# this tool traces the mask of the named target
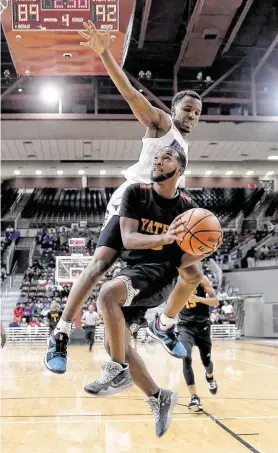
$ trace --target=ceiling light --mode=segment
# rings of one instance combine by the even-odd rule
[[[269,157],[268,155],[268,160],[278,160],[278,155],[270,155]]]
[[[78,174],[80,175],[84,175],[85,173],[85,171],[83,170],[78,170]]]
[[[35,169],[35,174],[38,175],[42,175],[42,171],[38,169],[36,171]]]
[[[212,172],[211,170],[207,170],[206,172],[205,170],[205,175],[209,176],[210,174],[211,176]]]
[[[274,171],[268,171],[265,176],[272,176],[274,173]]]
[[[61,99],[61,94],[59,88],[55,86],[51,85],[49,85],[44,87],[43,87],[40,94],[43,101],[49,104],[54,104],[59,101],[60,97]]]
[[[124,175],[126,170],[122,169],[124,170],[121,170],[121,174]]]
[[[20,173],[20,170],[14,170],[13,174],[14,172],[14,175],[20,175],[21,171]]]
[[[186,170],[185,172],[184,170],[184,175],[190,175],[191,174],[191,170]]]
[[[106,175],[107,171],[105,170],[100,170],[99,173],[101,175]]]
[[[57,170],[57,175],[63,175],[64,171],[62,170]]]
[[[233,172],[231,169],[230,171],[226,171],[225,174],[225,175],[229,176],[233,174]]]
[[[250,176],[254,174],[254,171],[252,170],[250,170],[246,172],[246,176]]]

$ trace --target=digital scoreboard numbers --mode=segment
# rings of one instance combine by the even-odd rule
[[[12,8],[13,30],[32,31],[32,30],[51,31],[73,31],[83,29],[83,22],[89,20],[93,21],[97,29],[101,30],[105,30],[108,25],[112,25],[114,31],[119,31],[119,0],[12,0]]]

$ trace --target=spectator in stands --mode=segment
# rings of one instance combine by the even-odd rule
[[[56,300],[54,300],[51,305],[51,309],[50,310],[47,314],[47,318],[49,323],[50,332],[52,332],[56,326],[61,317],[62,313],[62,311],[58,309]]]
[[[3,281],[5,280],[7,276],[6,267],[3,263],[1,266],[1,280]]]
[[[19,320],[18,322],[21,322],[23,316],[24,310],[24,309],[20,303],[17,303],[15,309],[14,307],[14,322],[16,322],[15,319]]]
[[[85,331],[85,335],[87,342],[89,345],[89,351],[91,351],[94,343],[95,331],[96,327],[98,324],[98,315],[93,304],[89,304],[88,311],[85,311],[82,317],[82,327],[83,327]]]
[[[230,301],[224,301],[222,308],[221,306],[221,310],[226,316],[227,317],[229,315],[233,314],[234,310],[234,308]]]
[[[26,303],[24,310],[23,316],[25,317],[23,318],[22,319],[23,322],[23,319],[25,319],[25,320],[28,324],[31,319],[33,314],[32,311],[32,310],[29,303]]]
[[[211,324],[218,324],[220,321],[220,315],[219,310],[220,309],[216,308],[212,310],[210,314],[210,320]]]
[[[17,318],[15,318],[9,325],[9,327],[20,327],[21,323],[21,319]]]
[[[40,325],[38,321],[35,317],[33,317],[29,324],[30,327],[39,327]]]
[[[248,268],[254,268],[255,266],[255,247],[251,247],[253,248],[249,249],[246,255]]]
[[[9,237],[10,237],[10,235],[14,232],[14,228],[10,225],[6,228],[6,236]]]
[[[39,300],[35,305],[33,309],[33,317],[38,318],[40,318],[42,313],[43,307],[43,303]]]
[[[28,327],[27,319],[24,317],[23,316],[21,323],[20,322],[20,327]]]

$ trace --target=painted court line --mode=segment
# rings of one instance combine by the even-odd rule
[[[131,422],[136,423],[149,422],[153,422],[153,419],[145,419],[141,418],[137,419],[121,419],[117,420],[109,419],[101,419],[101,415],[93,417],[100,417],[89,420],[59,420],[59,415],[57,415],[57,419],[50,420],[46,420],[38,421],[40,420],[28,421],[2,421],[1,424],[40,424],[73,423],[73,424],[80,423],[129,423]],[[213,417],[215,421],[224,420],[232,420],[243,419],[247,420],[252,419],[278,419],[278,415],[276,416],[243,416],[229,417],[217,419],[218,418]],[[172,418],[172,421],[192,421],[196,422],[213,420],[210,418],[205,418],[197,416],[197,417]],[[207,414],[204,410],[204,415],[208,415]],[[24,416],[21,417],[24,418]]]
[[[251,364],[262,367],[276,370],[278,371],[278,367],[267,365],[259,363],[257,363],[255,362],[242,359],[233,359],[233,361],[238,361],[246,363]]]

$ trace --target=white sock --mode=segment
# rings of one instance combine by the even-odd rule
[[[55,329],[54,330],[54,335],[59,332],[61,332],[67,334],[69,337],[70,335],[72,325],[72,321],[65,321],[62,319],[60,319]]]
[[[163,313],[162,313],[159,318],[159,325],[162,331],[165,331],[172,327],[175,323],[175,319],[169,317]]]

